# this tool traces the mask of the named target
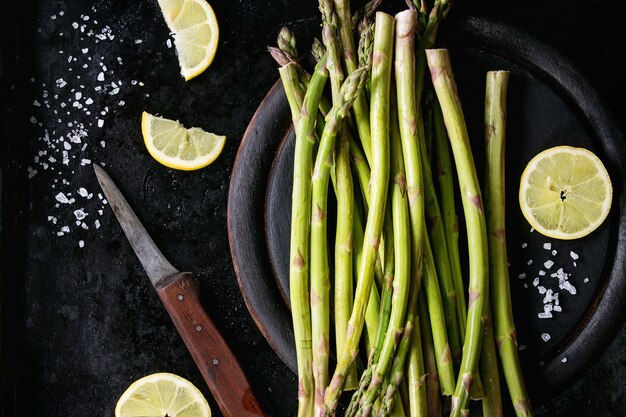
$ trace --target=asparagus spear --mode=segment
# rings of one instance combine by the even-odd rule
[[[349,323],[347,338],[337,363],[331,383],[326,389],[325,400],[326,416],[334,415],[347,372],[357,355],[359,340],[362,332],[365,309],[372,286],[375,262],[381,237],[387,194],[389,171],[389,97],[391,61],[394,22],[392,17],[379,11],[376,17],[376,25],[374,47],[374,57],[372,65],[372,98],[371,102],[372,156],[370,195],[370,202],[364,237],[363,252],[352,312]]]
[[[427,49],[426,56],[434,87],[443,111],[444,119],[452,149],[456,166],[467,228],[469,256],[469,287],[468,320],[461,364],[455,391],[452,400],[451,417],[457,417],[466,412],[472,386],[474,374],[476,372],[483,339],[483,329],[482,316],[485,304],[485,298],[488,293],[488,252],[485,220],[481,193],[460,101],[457,92],[447,49]]]
[[[343,50],[343,61],[348,74],[352,73],[358,67],[356,49],[353,34],[353,26],[350,13],[350,4],[349,0],[334,0],[335,4],[339,36]],[[371,135],[370,130],[369,107],[365,93],[363,92],[357,97],[352,110],[359,137],[368,161],[371,161]]]
[[[337,201],[337,224],[335,240],[335,265],[334,298],[335,340],[337,351],[341,351],[346,337],[348,322],[353,302],[353,220],[355,207],[354,196],[354,187],[350,165],[349,136],[342,131],[337,147],[335,166],[337,189],[336,195]],[[356,366],[352,366],[347,378],[345,389],[355,389],[358,383]]]
[[[417,304],[423,346],[424,366],[426,374],[426,388],[428,415],[430,417],[440,417],[442,408],[441,403],[440,388],[436,357],[434,347],[434,343],[432,339],[432,331],[430,325],[426,300],[424,292],[419,292]]]
[[[467,319],[467,307],[465,297],[465,287],[463,280],[458,242],[459,232],[458,217],[456,213],[452,166],[450,160],[449,145],[441,111],[438,101],[434,99],[434,127],[434,167],[433,172],[436,177],[439,191],[438,195],[441,206],[441,212],[446,244],[454,288],[456,293],[456,309],[459,334],[462,341],[465,336],[465,327]]]
[[[518,355],[516,333],[512,311],[507,261],[505,223],[505,161],[506,95],[509,73],[502,71],[496,71],[487,73],[485,127],[487,154],[486,200],[488,209],[487,220],[489,235],[490,272],[492,279],[491,298],[493,303],[495,330],[504,375],[516,414],[520,417],[532,417],[534,413],[526,389]]]
[[[358,92],[362,87],[369,68],[365,67],[357,70],[345,81],[340,90],[338,99],[327,116],[323,134],[320,141],[312,176],[311,253],[311,312],[313,357],[313,372],[315,384],[315,415],[319,415],[323,407],[323,392],[328,383],[329,335],[329,314],[330,310],[329,301],[329,275],[327,239],[327,199],[332,152],[335,144],[335,139],[342,126],[342,122],[354,101]]]
[[[314,386],[312,374],[311,321],[309,298],[309,232],[311,205],[311,182],[310,177],[312,162],[313,141],[315,117],[328,75],[324,58],[317,65],[303,101],[299,118],[295,120],[296,126],[296,141],[294,157],[294,175],[292,197],[292,215],[290,255],[290,298],[298,367],[299,386],[298,391],[298,417],[304,417],[312,416],[314,402],[312,397],[314,393]],[[292,68],[290,64],[286,67]]]
[[[398,346],[398,341],[403,336],[410,283],[411,254],[410,227],[406,187],[406,181],[397,113],[397,103],[395,99],[395,91],[391,92],[390,115],[391,133],[390,137],[391,153],[390,203],[389,207],[392,213],[393,232],[392,236],[385,235],[385,245],[393,238],[394,256],[384,260],[394,262],[395,266],[395,275],[393,279],[393,304],[389,298],[390,303],[389,325],[385,332],[379,332],[382,338],[377,358],[373,361],[371,381],[360,402],[360,410],[357,415],[369,416],[384,379],[387,375]],[[397,377],[390,382],[394,385],[387,392],[388,397],[383,402],[386,412],[390,413],[392,409],[392,401],[395,394],[395,389],[400,382]],[[387,282],[390,296],[392,291],[392,282]],[[404,358],[400,357],[397,364],[404,364]],[[412,322],[407,325],[413,327]]]

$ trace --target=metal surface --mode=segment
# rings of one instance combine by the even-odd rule
[[[141,263],[152,284],[156,287],[158,283],[167,277],[179,271],[166,259],[148,233],[118,188],[110,177],[102,167],[94,163],[94,169],[99,183],[105,195],[108,202],[133,249]]]
[[[297,378],[268,345],[247,310],[238,287],[229,251],[226,212],[230,176],[241,138],[258,105],[278,78],[277,66],[267,52],[282,26],[289,26],[297,36],[299,52],[305,53],[320,30],[317,1],[253,0],[210,0],[221,28],[218,52],[209,70],[186,83],[180,76],[175,53],[157,1],[83,0],[0,2],[0,16],[4,17],[0,32],[0,162],[2,166],[0,304],[0,363],[3,416],[112,416],[116,401],[132,381],[147,373],[165,371],[177,373],[198,384],[219,417],[220,413],[155,291],[147,285],[134,285],[146,276],[109,207],[100,205],[99,188],[92,166],[80,164],[82,158],[104,163],[162,252],[182,270],[192,269],[197,273],[202,301],[250,373],[252,385],[270,406],[269,413],[276,417],[293,417],[297,394]],[[457,0],[447,18],[452,21],[471,15],[487,17],[536,36],[563,54],[593,84],[624,131],[626,72],[621,53],[626,36],[621,3],[617,0],[504,2],[489,0]],[[622,416],[626,407],[626,332],[624,328],[606,353],[568,389],[536,413],[538,417]],[[222,155],[207,169],[182,173],[164,168],[150,157],[141,138],[140,117],[144,109],[222,134],[228,138]],[[58,139],[69,137],[79,121],[89,134],[71,148],[69,165],[49,162],[49,144],[64,150]],[[88,230],[76,225],[75,209],[88,210]],[[59,203],[54,197],[60,192],[73,193],[74,205]],[[388,0],[382,6],[391,10],[405,6],[403,0]],[[90,200],[76,194],[81,186],[94,195]],[[82,92],[82,109],[73,106],[76,92]],[[88,97],[94,101],[89,108],[83,104]],[[59,237],[64,225],[72,230]],[[31,179],[28,167],[39,171]],[[121,87],[116,95],[111,82]],[[97,81],[101,71],[105,81]]]

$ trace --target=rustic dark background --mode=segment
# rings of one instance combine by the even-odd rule
[[[217,416],[219,411],[108,207],[101,204],[91,165],[81,165],[81,159],[103,162],[168,258],[181,270],[192,270],[200,277],[205,304],[239,357],[264,405],[273,416],[292,416],[296,404],[295,377],[272,352],[249,315],[238,290],[229,253],[226,219],[229,177],[241,137],[258,104],[277,79],[276,67],[266,51],[282,25],[290,25],[304,46],[320,31],[316,1],[262,0],[211,0],[220,24],[220,43],[215,61],[203,75],[187,83],[179,76],[173,48],[167,49],[168,32],[155,1],[24,1],[17,3],[1,2],[2,53],[0,57],[1,161],[2,225],[0,292],[2,416],[111,416],[118,397],[132,381],[151,372],[167,371],[188,377],[205,392]],[[486,17],[512,26],[545,42],[566,57],[591,82],[624,132],[626,67],[621,56],[626,32],[616,0],[510,2],[457,0],[448,19],[454,20],[470,15]],[[622,331],[580,379],[537,411],[539,416],[623,416],[626,403],[626,331]],[[142,109],[228,136],[224,152],[211,167],[187,174],[162,167],[146,153],[141,137],[139,119]],[[73,133],[89,132],[79,143],[71,142],[70,161],[64,166],[55,139]],[[76,202],[64,205],[54,198],[60,192],[71,193]],[[78,208],[89,215],[84,220],[88,230],[75,223]],[[397,10],[404,2],[385,0],[384,9]],[[79,196],[81,186],[94,197]],[[87,93],[95,103],[85,104]],[[58,236],[65,224],[70,230]],[[97,80],[102,71],[106,81]],[[72,99],[80,91],[84,97]]]

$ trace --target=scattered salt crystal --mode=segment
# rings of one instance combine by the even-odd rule
[[[579,259],[579,255],[575,252],[574,251],[570,251],[570,255],[573,260],[575,260]]]
[[[528,260],[527,263],[527,265],[531,265],[533,262],[533,260]]]
[[[526,349],[526,345],[522,344],[520,344],[518,348],[519,351],[522,351]]]
[[[82,187],[80,189],[79,187],[78,194],[83,197],[87,197],[88,195],[88,193],[86,189]]]
[[[97,124],[99,128],[102,128],[104,124],[104,120],[100,119],[98,119]]]
[[[538,318],[544,319],[548,318],[552,318],[553,316],[551,312],[541,312],[543,313],[538,313]]]
[[[590,282],[589,281],[589,278],[587,277],[585,278],[584,278],[583,282],[586,283]]]
[[[557,253],[557,250],[552,250],[552,252],[551,252],[553,256],[557,255],[558,251]]]
[[[575,262],[573,262],[573,266],[576,267],[577,267],[577,263]]]
[[[91,164],[91,160],[89,159],[82,159],[81,161],[81,165],[87,165]]]
[[[561,359],[561,361],[562,363],[566,363],[567,362],[567,358],[565,357]]]
[[[530,229],[531,234],[532,233],[533,233],[535,229],[532,227]]]
[[[538,286],[539,282],[539,278],[537,276],[535,279],[534,277],[533,284],[535,287]]]
[[[89,49],[88,48],[84,48],[81,50],[83,54],[84,54],[88,53]]]
[[[519,273],[519,279],[523,279],[526,278],[526,274],[525,273],[521,273],[520,275]]]
[[[547,275],[546,274],[546,271],[542,270],[539,270],[538,273],[538,275],[543,276]]]
[[[547,242],[548,243],[544,243],[543,246],[544,249],[549,250],[551,249],[551,243]]]
[[[548,261],[544,262],[544,266],[546,269],[550,269],[554,264],[555,263],[551,260],[546,260]]]
[[[100,227],[100,221],[96,219],[94,222],[94,225],[96,229],[99,229]]]
[[[35,99],[33,102],[33,106],[39,107],[42,105]]]
[[[136,39],[135,42],[135,44],[141,44],[142,42],[142,40],[140,39]]]
[[[78,209],[73,212],[77,220],[81,220],[85,218],[88,214],[83,211],[85,210],[81,209]]]
[[[103,72],[100,72],[97,77],[97,80],[100,81],[104,81],[104,77],[105,77]]]
[[[559,288],[560,288],[569,292],[570,294],[575,295],[577,292],[576,288],[568,281],[565,281],[561,284],[559,284]]]
[[[166,41],[166,45],[169,49],[170,48],[172,47],[172,43],[170,39],[167,39]]]
[[[69,233],[70,231],[69,227],[67,226],[63,226],[61,229],[62,232]]]
[[[64,234],[64,232],[60,231],[58,233],[57,231],[57,236],[63,236]]]
[[[69,201],[65,194],[61,192],[59,192],[55,197],[55,199],[61,203],[69,203]]]
[[[547,289],[543,286],[538,286],[537,289],[540,294],[545,294],[547,291]]]
[[[79,247],[82,248],[84,247],[84,242],[85,241],[81,240],[79,242]]]
[[[562,311],[562,307],[558,305],[554,305],[553,310],[553,311],[557,312],[561,312]]]
[[[553,308],[553,305],[548,303],[543,306],[544,310],[544,313],[548,313],[552,312]]]

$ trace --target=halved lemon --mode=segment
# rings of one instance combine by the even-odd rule
[[[145,145],[152,157],[165,166],[180,170],[195,170],[211,164],[221,153],[225,144],[226,137],[207,132],[200,128],[196,127],[187,128],[177,121],[156,116],[143,111],[142,118],[142,133]]]
[[[155,373],[143,377],[132,383],[121,396],[116,404],[115,417],[211,417],[211,409],[206,399],[198,388],[185,378],[171,373]]]
[[[545,150],[536,155],[527,165],[522,174],[519,193],[519,202],[523,215],[534,229],[540,233],[549,237],[568,240],[584,237],[599,227],[609,214],[612,200],[612,185],[608,172],[599,158],[588,149],[568,146],[557,146]]]
[[[212,62],[215,56],[218,44],[219,34],[219,28],[215,14],[211,6],[204,0],[158,0],[164,19],[174,38],[174,43],[182,76],[188,80],[202,73]]]

